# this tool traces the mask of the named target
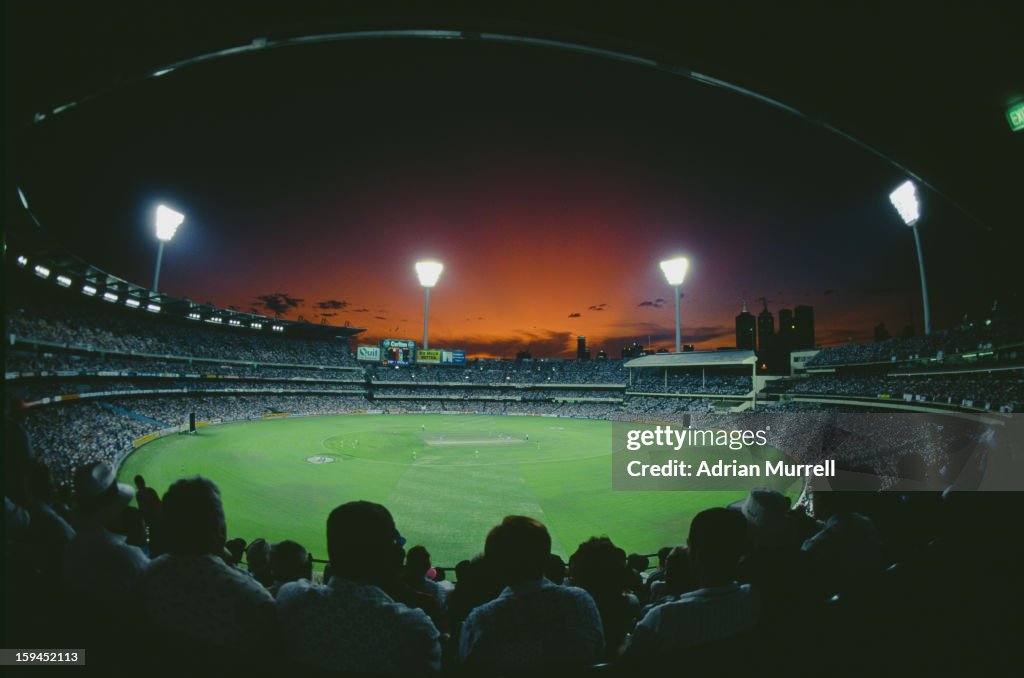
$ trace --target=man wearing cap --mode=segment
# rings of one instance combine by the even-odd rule
[[[68,545],[64,555],[62,578],[66,589],[92,601],[102,601],[104,605],[131,604],[135,601],[139,583],[150,562],[141,549],[127,544],[125,535],[121,534],[123,509],[128,506],[134,495],[134,490],[128,485],[117,483],[113,468],[108,463],[94,462],[78,471],[74,477],[77,503],[77,533]]]

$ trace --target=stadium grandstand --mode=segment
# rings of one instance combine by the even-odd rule
[[[360,270],[330,260],[330,291],[313,323],[290,307],[244,310],[158,291],[163,235],[151,289],[117,266],[133,256],[82,257],[47,228],[52,206],[29,204],[27,194],[62,199],[61,189],[31,191],[65,170],[48,153],[78,152],[73,132],[46,125],[81,113],[87,122],[97,99],[123,107],[138,91],[188,86],[180,71],[214,73],[205,93],[240,85],[217,69],[244,59],[311,89],[343,91],[347,108],[361,96],[344,70],[385,69],[385,51],[439,42],[441,59],[395,59],[429,94],[388,92],[377,120],[338,124],[287,173],[331,191],[348,181],[357,195],[416,181],[394,169],[403,163],[437,174],[435,153],[396,153],[414,116],[456,129],[463,121],[442,105],[457,90],[481,108],[471,147],[485,156],[507,123],[482,102],[526,121],[510,146],[568,137],[592,123],[574,108],[571,129],[543,130],[527,108],[547,113],[548,99],[512,105],[533,75],[508,88],[487,69],[434,90],[435,64],[514,52],[621,70],[629,86],[596,89],[642,114],[625,133],[581,136],[580,158],[643,146],[643,129],[667,78],[760,108],[736,108],[736,122],[760,110],[755,136],[789,138],[777,115],[809,134],[807,158],[829,150],[824,137],[883,167],[884,178],[912,176],[932,199],[937,222],[974,222],[979,190],[963,160],[991,150],[987,137],[934,153],[933,142],[948,130],[931,120],[877,123],[892,112],[879,103],[903,85],[887,73],[896,57],[912,51],[949,64],[932,33],[901,46],[902,22],[873,37],[851,11],[823,17],[854,23],[850,40],[800,20],[764,22],[761,8],[723,14],[717,31],[697,6],[683,20],[617,21],[590,6],[550,17],[508,7],[504,26],[475,20],[442,25],[440,7],[395,14],[374,6],[322,26],[287,20],[289,7],[206,3],[187,18],[181,8],[153,8],[129,48],[76,42],[118,14],[68,5],[43,22],[50,6],[18,7],[9,50],[20,100],[8,105],[11,152],[5,244],[5,664],[74,664],[103,676],[132,673],[336,676],[609,676],[802,674],[1005,675],[1013,671],[1023,561],[1014,529],[1024,495],[1024,316],[993,305],[989,313],[951,325],[948,318],[978,301],[948,285],[932,331],[922,256],[923,331],[871,342],[815,346],[811,306],[798,306],[776,335],[769,307],[755,319],[744,300],[733,348],[692,350],[732,342],[732,327],[680,319],[708,289],[738,297],[740,264],[676,294],[674,353],[624,334],[622,359],[590,353],[582,330],[552,334],[562,346],[545,354],[543,330],[520,332],[537,346],[436,329],[442,349],[427,331],[433,283],[423,281],[423,342],[401,317],[346,315],[347,286],[379,267],[379,296],[408,294],[385,281],[397,248],[460,245],[480,259],[501,258],[508,239],[546,267],[585,260],[603,285],[645,290],[626,306],[590,299],[559,318],[627,316],[665,342],[662,290],[617,275],[615,257],[654,225],[620,220],[615,202],[638,187],[594,201],[605,181],[522,163],[546,194],[588,184],[583,227],[529,241],[518,208],[479,190],[487,220],[453,236],[432,226],[466,207],[431,192],[381,198],[382,210],[301,204],[339,238],[274,239],[256,256],[266,271],[301,247],[358,256]],[[245,100],[214,126],[240,127],[246,108],[300,109],[281,132],[224,144],[223,164],[176,158],[137,179],[140,194],[159,180],[179,191],[274,194],[271,145],[304,146],[300,133],[334,115],[269,91],[264,102]],[[695,151],[691,186],[680,192],[675,165],[654,168],[698,223],[703,203],[752,203],[752,212],[717,212],[724,224],[750,213],[764,218],[714,256],[724,269],[747,250],[793,277],[829,263],[799,261],[775,194],[720,197],[731,184],[697,181],[715,168]],[[951,126],[969,118],[942,86],[951,75],[936,66],[902,97],[931,90]],[[848,123],[870,140],[907,153],[962,192],[950,194],[841,128]],[[718,65],[734,82],[694,70],[731,34],[751,44]],[[218,183],[244,145],[267,183]],[[284,53],[306,49],[339,80],[271,65]],[[863,291],[828,289],[820,297],[881,296],[902,271],[885,270]],[[27,65],[63,40],[76,47],[46,69],[55,91]],[[753,144],[734,157],[796,185],[778,154],[762,167]],[[577,14],[624,25],[600,40],[578,34]],[[129,114],[197,134],[199,123],[163,119],[152,99]],[[665,484],[619,485],[623,458]],[[352,175],[316,175],[317,153],[341,159]],[[374,58],[337,60],[333,47],[369,42]],[[388,229],[402,215],[414,215],[415,243]],[[800,247],[837,249],[818,233],[802,233]],[[288,232],[295,214],[283,207],[266,222]],[[583,241],[609,239],[604,258],[592,258]],[[667,458],[641,441],[665,433]],[[853,105],[860,80],[884,82]],[[777,477],[748,477],[738,469],[776,467]],[[980,63],[954,44],[957,69]],[[713,469],[691,481],[684,458]],[[497,308],[519,291],[503,290],[486,301]],[[522,167],[494,169],[502,185]],[[975,67],[978,90],[995,86]],[[203,252],[192,271],[222,255]],[[380,157],[358,152],[361,135]],[[569,78],[551,86],[577,96]],[[658,222],[660,205],[638,211]],[[213,105],[190,91],[189,106]],[[567,223],[579,215],[550,209]]]

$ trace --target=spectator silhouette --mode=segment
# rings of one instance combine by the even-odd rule
[[[271,550],[270,561],[270,568],[274,583],[269,587],[269,591],[276,597],[280,589],[284,584],[302,579],[312,581],[312,555],[300,544],[291,540],[284,540],[274,545]]]
[[[338,506],[330,515],[327,522],[328,549],[333,575],[328,583],[322,586],[303,580],[285,584],[277,594],[278,615],[289,655],[295,661],[307,666],[336,671],[393,675],[419,674],[439,671],[441,656],[438,631],[424,612],[396,602],[385,591],[396,584],[402,566],[404,540],[398,532],[390,512],[381,505],[364,501],[357,501]]]
[[[563,584],[566,577],[566,564],[564,560],[556,554],[550,554],[548,560],[545,570],[545,577],[554,584]]]
[[[462,629],[459,644],[459,660],[469,671],[479,674],[509,674],[542,669],[553,670],[586,666],[600,659],[604,645],[600,615],[590,595],[583,589],[556,585],[546,579],[544,573],[551,551],[551,538],[546,528],[536,520],[522,516],[508,516],[488,534],[485,546],[485,557],[506,587],[497,598],[474,609],[469,615]]]
[[[443,607],[445,595],[438,585],[426,576],[431,567],[429,552],[422,546],[413,546],[406,557],[406,563],[399,579],[387,589],[388,594],[397,601],[403,603],[409,607],[423,610],[431,619],[437,629],[444,634],[447,630],[447,619]]]
[[[457,584],[455,590],[449,595],[448,602],[449,621],[453,629],[466,619],[473,609],[498,597],[503,589],[501,581],[486,558],[481,554],[468,561],[462,561],[456,567]]]
[[[677,546],[670,551],[665,561],[664,579],[656,582],[652,585],[650,593],[650,601],[653,606],[669,599],[674,599],[683,594],[698,588],[696,582],[693,569],[690,564],[688,548]]]
[[[403,579],[407,585],[415,591],[430,596],[443,606],[445,594],[439,585],[427,576],[432,566],[430,554],[424,546],[418,545],[411,548],[406,555],[405,567],[403,573]]]
[[[164,552],[160,542],[159,527],[161,512],[161,502],[156,490],[148,486],[142,475],[137,475],[133,478],[136,489],[136,504],[141,512],[148,531],[148,541],[151,555],[155,556]]]
[[[28,538],[39,554],[41,568],[48,575],[59,574],[66,547],[75,536],[75,532],[70,525],[58,511],[49,469],[44,463],[33,461],[28,464],[29,478],[28,482],[29,496],[28,512],[30,517],[30,523],[28,529]]]
[[[626,635],[632,628],[640,609],[639,599],[626,590],[630,583],[630,571],[627,566],[625,551],[618,547],[607,537],[594,537],[581,544],[570,559],[569,571],[572,584],[582,588],[591,594],[600,613],[604,633],[606,653],[610,658],[615,657]]]
[[[233,650],[253,661],[269,649],[274,633],[273,598],[260,584],[244,573],[226,564],[222,558],[227,528],[219,491],[214,483],[202,477],[177,480],[165,493],[162,503],[162,533],[167,553],[153,560],[144,580],[144,606],[152,623],[161,630],[169,643],[186,642],[187,646],[210,651]]]
[[[626,655],[635,658],[649,656],[736,636],[753,629],[758,618],[758,606],[750,586],[736,584],[735,579],[740,559],[746,547],[747,535],[747,522],[739,511],[723,508],[713,508],[700,512],[691,523],[688,541],[688,556],[700,589],[682,595],[678,600],[653,607],[637,625]]]
[[[79,470],[75,479],[77,506],[77,533],[68,545],[64,555],[63,580],[66,588],[86,600],[111,605],[134,605],[137,599],[138,584],[150,561],[139,548],[127,544],[123,529],[122,511],[132,499],[134,492],[130,486],[116,482],[114,469],[106,463],[95,462]]]
[[[272,546],[263,538],[257,538],[251,542],[245,550],[246,556],[246,561],[248,570],[257,581],[266,587],[272,586],[274,580],[271,570],[270,561]]]

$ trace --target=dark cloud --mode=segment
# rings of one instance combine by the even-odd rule
[[[571,332],[539,329],[535,331],[521,331],[515,334],[503,337],[479,336],[457,337],[452,338],[442,337],[437,339],[438,344],[466,350],[468,355],[477,356],[514,357],[517,352],[528,349],[536,356],[546,356],[567,357],[574,354],[576,333]]]
[[[607,304],[606,302],[602,302],[602,303],[594,305],[588,307],[588,310],[597,311],[604,311]]]
[[[386,320],[387,318],[383,316],[375,316],[375,319],[380,320]]]
[[[290,296],[289,293],[277,292],[257,296],[255,300],[256,305],[265,310],[262,312],[268,312],[273,313],[275,317],[279,317],[285,314],[290,310],[302,306],[304,299]]]
[[[346,308],[349,305],[347,301],[334,299],[327,299],[315,303],[316,308],[328,310],[337,310]]]
[[[323,318],[330,317],[334,317],[338,315],[338,313],[334,312],[324,312],[317,315],[320,315],[318,316]]]
[[[364,308],[351,309],[351,312],[358,313],[364,313],[369,312],[368,308],[362,307]]]
[[[578,312],[573,312],[568,315],[569,318],[576,318],[581,317],[582,314]]]
[[[647,307],[660,308],[664,305],[665,301],[663,298],[658,298],[654,300],[645,300],[639,303],[637,307]]]

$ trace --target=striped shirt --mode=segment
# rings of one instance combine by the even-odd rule
[[[637,625],[627,651],[632,656],[662,653],[707,643],[741,634],[753,629],[758,619],[758,602],[750,586],[733,583],[725,586],[704,588],[684,594],[676,600],[659,605],[650,610]]]

